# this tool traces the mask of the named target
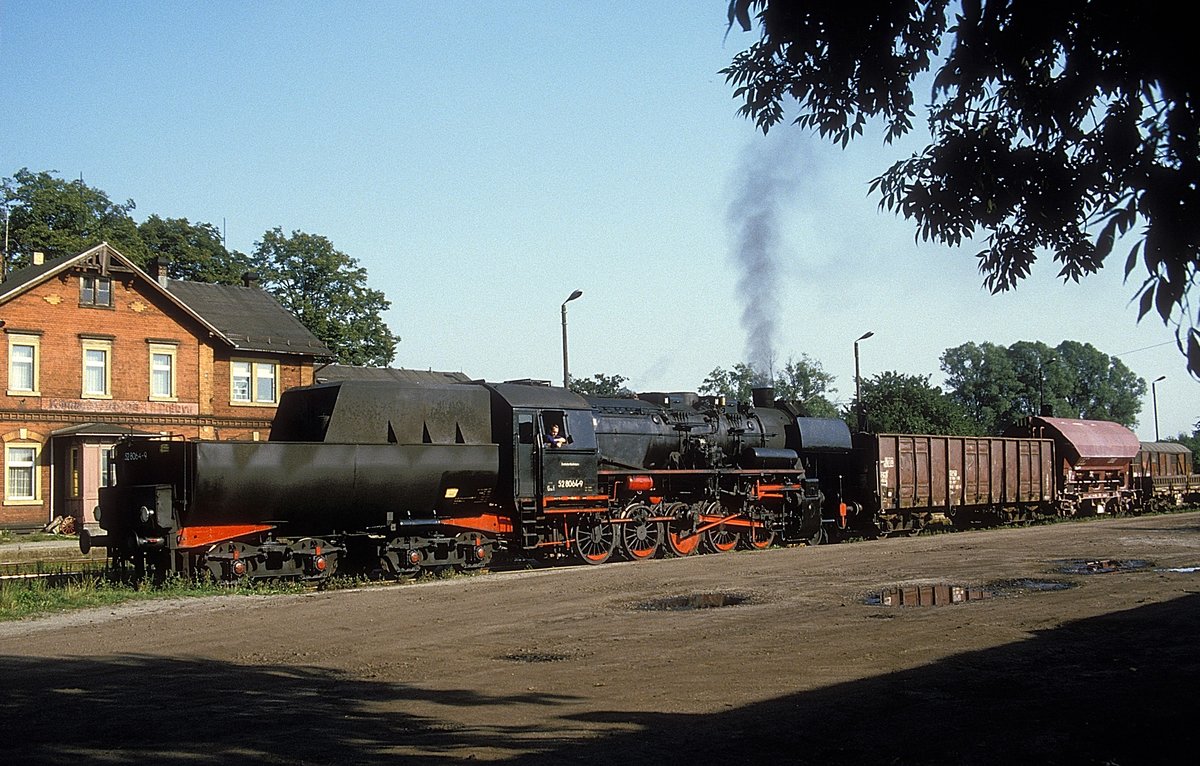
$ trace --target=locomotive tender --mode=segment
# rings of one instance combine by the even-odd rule
[[[207,570],[220,579],[287,576],[320,581],[342,567],[398,576],[448,566],[472,570],[486,565],[498,550],[525,557],[575,556],[586,563],[604,563],[617,551],[634,560],[650,558],[664,548],[677,555],[769,546],[775,541],[815,541],[821,536],[822,498],[817,479],[808,477],[799,457],[804,450],[850,449],[849,431],[841,421],[802,418],[792,405],[772,401],[770,389],[757,391],[754,404],[727,405],[719,399],[688,394],[645,395],[642,399],[585,399],[567,390],[533,382],[453,383],[430,376],[429,380],[332,382],[284,392],[267,442],[218,442],[129,437],[115,450],[116,482],[102,490],[97,515],[104,535],[81,537],[81,547],[107,546],[112,566],[157,575]],[[561,435],[559,444],[549,440],[553,426]]]

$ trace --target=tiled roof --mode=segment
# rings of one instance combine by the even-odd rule
[[[9,293],[20,290],[29,285],[35,284],[77,257],[61,257],[48,260],[41,264],[31,264],[15,270],[5,275],[3,281],[0,285],[0,299],[8,297]]]
[[[173,280],[167,280],[166,290],[217,329],[236,350],[314,355],[320,357],[333,357],[332,352],[289,312],[282,307],[270,294],[257,288],[232,285],[223,285]]]

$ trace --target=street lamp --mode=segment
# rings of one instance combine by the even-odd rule
[[[861,383],[859,353],[859,342],[869,338],[873,336],[873,331],[868,331],[858,338],[854,343],[855,374],[856,390],[856,398],[858,422],[858,431],[862,432],[866,430],[866,424],[861,391]]]
[[[1152,381],[1152,394],[1154,418],[1155,430],[1155,442],[1159,441],[1159,428],[1157,406],[1156,386],[1158,382],[1165,380],[1167,376],[1163,375]]]
[[[564,388],[569,388],[568,342],[567,339],[567,312],[566,303],[577,299],[583,295],[582,290],[574,290],[562,304],[561,308],[562,322],[562,342],[563,364],[563,384]]]

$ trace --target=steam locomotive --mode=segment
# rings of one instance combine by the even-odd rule
[[[567,390],[533,382],[454,383],[430,381],[339,381],[284,392],[267,442],[193,441],[130,437],[115,448],[115,484],[102,489],[97,514],[103,535],[81,537],[81,547],[106,546],[112,566],[155,575],[207,571],[218,578],[288,577],[321,580],[341,568],[399,577],[446,566],[469,570],[486,566],[498,552],[527,557],[574,557],[589,564],[601,564],[618,552],[631,559],[647,559],[666,549],[676,555],[818,540],[822,534],[822,495],[818,480],[807,474],[800,455],[822,450],[849,450],[850,432],[842,421],[804,418],[792,404],[772,401],[770,389],[757,391],[753,403],[734,404],[692,394],[650,394],[638,399],[585,399]]]
[[[912,533],[940,523],[961,526],[1046,516],[1133,510],[1138,502],[1131,469],[1140,446],[1128,428],[1102,422],[1033,417],[1005,438],[851,433],[842,420],[805,417],[799,405],[775,399],[771,388],[755,389],[752,402],[736,403],[690,393],[647,393],[634,398],[588,398],[539,382],[450,382],[432,375],[400,381],[339,381],[286,391],[267,442],[195,441],[129,436],[115,449],[115,481],[102,490],[96,516],[104,534],[80,536],[83,550],[105,545],[113,568],[157,576],[206,572],[224,581],[269,576],[321,581],[338,570],[396,577],[449,567],[468,570],[486,567],[497,554],[521,558],[574,558],[591,565],[619,555],[635,560],[785,544],[824,542],[829,537]]]

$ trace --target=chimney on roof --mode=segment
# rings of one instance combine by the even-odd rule
[[[149,272],[152,278],[154,278],[161,287],[166,288],[168,283],[167,266],[166,261],[159,256],[155,256],[149,263]]]
[[[32,261],[33,265],[42,265],[44,262],[44,253],[41,251],[35,251],[32,257]]]
[[[245,271],[242,276],[243,285],[246,287],[253,288],[257,287],[259,279],[259,275],[255,272],[249,271]]]

